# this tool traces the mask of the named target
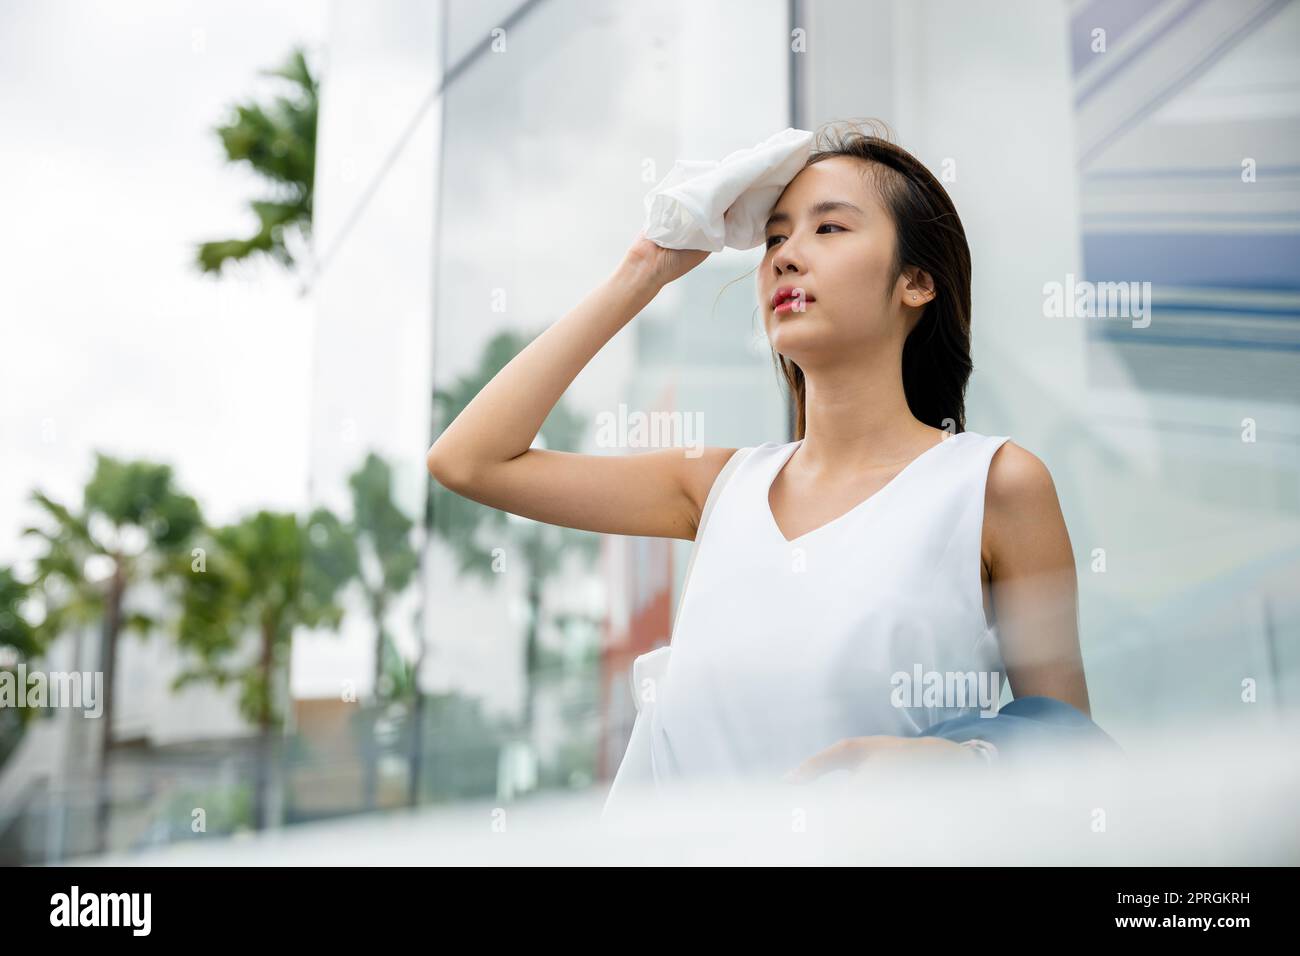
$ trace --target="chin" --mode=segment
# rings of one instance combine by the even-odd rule
[[[825,339],[811,323],[800,326],[804,319],[800,317],[793,319],[784,319],[778,322],[770,332],[768,337],[773,349],[786,358],[797,363],[812,351]]]

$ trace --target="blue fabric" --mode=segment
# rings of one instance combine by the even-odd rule
[[[931,727],[919,736],[938,737],[958,742],[979,738],[988,741],[998,748],[998,762],[1013,764],[1043,752],[1059,754],[1065,748],[1083,747],[1113,756],[1121,756],[1123,752],[1119,745],[1083,712],[1068,703],[1045,696],[1028,696],[1015,699],[1000,709],[996,716],[984,717],[977,714],[945,720]]]

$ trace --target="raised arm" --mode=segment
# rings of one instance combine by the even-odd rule
[[[639,237],[613,274],[513,358],[444,430],[427,453],[429,474],[450,490],[489,506],[551,524],[599,532],[693,539],[706,494],[734,448],[705,448],[699,457],[688,457],[682,447],[628,455],[590,455],[530,448],[546,417],[581,370],[612,337],[654,299],[660,289],[707,258],[707,251],[669,251]]]

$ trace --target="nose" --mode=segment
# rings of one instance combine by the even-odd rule
[[[802,238],[796,239],[793,234],[799,231],[791,228],[790,233],[776,245],[776,251],[772,252],[772,273],[777,279],[792,273],[803,273],[803,255],[801,251]]]
[[[790,273],[798,273],[802,271],[802,258],[794,251],[791,238],[788,237],[781,241],[772,257],[772,265],[775,276],[780,277]]]

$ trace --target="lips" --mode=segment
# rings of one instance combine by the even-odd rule
[[[783,306],[787,306],[792,309],[794,303],[798,301],[801,295],[803,303],[815,302],[815,297],[802,287],[796,286],[782,286],[775,290],[771,299],[771,305],[774,311],[781,311]]]

